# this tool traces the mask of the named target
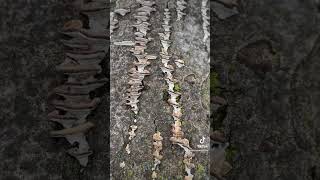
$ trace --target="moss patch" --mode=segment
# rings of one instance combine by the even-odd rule
[[[174,89],[173,87],[174,92],[181,92],[181,87],[178,83],[174,83]]]
[[[198,179],[204,178],[206,174],[206,171],[204,166],[200,164],[197,164],[196,166],[195,173],[195,177]]]
[[[126,179],[130,180],[133,179],[134,175],[134,172],[131,170],[127,170],[126,175]]]

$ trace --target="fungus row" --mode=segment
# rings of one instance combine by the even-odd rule
[[[208,0],[202,0],[201,9],[203,24],[202,23],[204,35],[203,40],[203,42],[207,42],[205,41],[209,38],[210,34],[209,29],[210,21],[209,23],[210,17],[209,17],[207,12],[209,9],[207,6]]]
[[[110,36],[112,34],[114,30],[118,28],[118,21],[115,17],[115,12],[110,12]]]
[[[66,54],[64,62],[58,65],[56,69],[67,76],[66,81],[61,85],[55,88],[51,94],[55,94],[56,98],[50,103],[54,106],[55,110],[48,114],[49,119],[62,125],[64,129],[50,132],[52,137],[65,137],[73,147],[67,151],[71,156],[76,158],[82,166],[86,166],[88,162],[88,157],[92,152],[86,139],[85,132],[95,125],[86,118],[101,100],[97,97],[93,97],[88,94],[105,84],[107,80],[96,76],[101,73],[102,69],[99,64],[105,57],[108,50],[107,24],[109,20],[104,20],[107,14],[107,2],[96,0],[83,4],[80,8],[80,13],[88,17],[90,23],[85,26],[81,20],[71,20],[64,24],[62,34],[70,38],[61,41],[65,47]]]
[[[184,0],[178,0],[176,1],[177,15],[177,21],[183,20],[182,19],[184,15],[185,15],[187,14],[183,12],[184,10],[185,9],[186,9],[187,2]]]
[[[154,143],[153,141],[154,150],[153,154],[154,158],[154,167],[152,169],[153,173],[152,171],[152,179],[156,179],[157,178],[157,174],[156,171],[161,162],[161,161],[163,157],[160,153],[163,147],[162,141],[163,139],[160,132],[156,132],[153,136]]]
[[[128,83],[130,87],[127,91],[126,104],[131,107],[131,109],[136,116],[139,111],[138,104],[139,100],[137,99],[140,97],[142,89],[144,88],[143,83],[144,77],[151,73],[145,68],[150,64],[149,60],[153,60],[156,59],[156,56],[150,55],[144,51],[147,49],[147,43],[153,39],[147,37],[147,33],[149,29],[150,23],[148,22],[151,12],[156,11],[156,9],[152,7],[155,3],[154,1],[136,0],[141,6],[136,10],[136,14],[134,16],[137,22],[132,26],[136,29],[135,36],[134,47],[130,50],[135,58],[134,64],[133,68],[129,69],[129,81]],[[137,128],[136,124],[129,127],[131,134],[129,138],[130,141],[135,135],[134,132]],[[129,155],[130,151],[129,144],[126,144],[126,150]],[[135,118],[134,123],[137,122]]]
[[[210,136],[212,147],[212,148],[210,152],[211,165],[210,166],[210,173],[219,179],[224,179],[223,176],[225,176],[232,168],[232,167],[228,162],[226,159],[226,149],[228,148],[229,144],[226,140],[224,134],[219,131],[215,131],[210,134]]]
[[[168,90],[169,96],[168,102],[173,108],[172,116],[174,120],[174,124],[172,126],[172,136],[169,140],[174,144],[176,144],[183,148],[185,152],[184,157],[185,171],[187,172],[187,176],[185,176],[185,180],[188,180],[193,178],[191,171],[192,168],[194,168],[194,164],[190,163],[194,155],[191,150],[188,139],[184,138],[184,133],[182,132],[181,125],[182,110],[179,101],[181,94],[177,89],[178,83],[176,79],[175,80],[173,75],[175,68],[173,65],[169,64],[171,56],[168,50],[170,46],[170,41],[171,29],[170,31],[171,26],[169,24],[171,17],[169,10],[166,7],[164,14],[164,21],[162,25],[164,32],[159,34],[162,46],[160,54],[161,55],[161,59],[163,66],[160,68],[165,75],[165,80],[168,86]],[[176,61],[177,67],[184,64],[182,60],[178,60],[178,65]]]
[[[115,15],[117,14],[123,16],[125,16],[128,12],[129,14],[130,10],[124,9],[118,9],[114,10],[114,12],[110,12],[110,35],[112,34],[114,30],[118,28],[118,21],[119,23],[118,19],[116,19]]]

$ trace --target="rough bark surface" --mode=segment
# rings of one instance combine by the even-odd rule
[[[160,67],[163,66],[160,59],[160,49],[161,45],[158,33],[164,31],[162,27],[164,9],[167,3],[171,13],[172,37],[172,43],[170,49],[171,54],[184,60],[186,66],[176,70],[174,74],[175,78],[178,79],[181,89],[181,102],[183,109],[183,123],[182,128],[185,133],[186,138],[190,140],[192,148],[197,149],[202,137],[206,138],[205,144],[209,145],[209,55],[205,43],[202,42],[203,37],[201,8],[201,1],[189,1],[185,12],[188,14],[180,21],[176,21],[176,1],[156,1],[156,12],[151,13],[150,18],[151,26],[147,36],[155,39],[148,43],[146,51],[151,55],[156,55],[159,57],[155,60],[150,60],[151,65],[146,68],[152,72],[150,76],[145,77],[144,82],[145,87],[139,99],[139,105],[140,111],[137,117],[138,125],[136,136],[130,144],[131,153],[128,155],[125,149],[128,136],[128,127],[133,124],[133,114],[129,107],[125,105],[126,90],[128,89],[128,70],[132,67],[135,58],[129,50],[133,47],[111,45],[110,50],[111,96],[111,122],[110,126],[111,166],[113,179],[151,179],[153,163],[153,144],[152,136],[157,130],[161,132],[163,139],[163,157],[159,173],[159,179],[184,179],[183,149],[176,145],[172,145],[169,139],[172,135],[171,126],[174,122],[172,116],[172,107],[166,102],[167,98],[167,85]],[[131,12],[123,17],[117,16],[119,23],[119,28],[111,35],[111,43],[126,40],[134,41],[134,34],[135,30],[132,26],[136,21],[133,16],[139,4],[134,1],[118,0],[117,3],[112,4],[112,9],[123,8],[132,10]],[[192,162],[196,165],[193,173],[196,179],[208,179],[208,162],[209,156],[207,151],[202,152],[195,152],[195,157]],[[121,169],[120,165],[123,161],[126,166]]]
[[[108,111],[108,88],[103,87],[99,93],[104,95],[101,104],[91,116],[94,123],[99,125],[88,133],[88,140],[94,152],[86,169],[80,173],[81,168],[77,161],[66,153],[70,145],[62,138],[51,138],[48,133],[54,129],[62,128],[47,120],[48,106],[48,92],[58,85],[63,78],[55,69],[56,65],[60,64],[64,58],[63,45],[59,41],[61,37],[60,31],[66,21],[79,18],[78,13],[72,7],[69,1],[51,0],[53,1],[30,0],[8,1],[0,1],[0,17],[1,21],[0,40],[0,64],[1,70],[0,77],[1,81],[0,104],[0,137],[1,141],[0,148],[0,180],[62,180],[92,179],[103,180],[109,176],[108,141],[108,121],[107,117]],[[105,69],[105,75],[109,75]]]
[[[319,92],[320,24],[317,0],[238,0],[237,14],[221,20],[212,10],[211,15],[211,63],[210,88],[211,96],[216,95],[226,98],[228,104],[224,106],[211,105],[212,128],[224,130],[230,145],[226,153],[233,168],[224,178],[232,180],[320,180],[320,169]],[[85,171],[81,173],[78,163],[63,151],[69,148],[66,140],[50,138],[48,132],[56,127],[47,120],[47,94],[62,79],[53,68],[62,62],[64,53],[58,32],[65,22],[76,17],[76,13],[62,0],[45,1],[41,0],[1,0],[0,5],[0,135],[0,179],[7,180],[76,180],[80,179],[103,180],[109,178],[108,139],[108,94],[105,94],[101,103],[92,116],[98,126],[88,134],[88,140],[94,152]],[[156,122],[140,127],[133,149],[136,155],[144,153],[142,157],[128,159],[126,169],[120,169],[118,163],[125,159],[125,154],[119,153],[119,160],[113,162],[118,171],[119,177],[150,177],[152,161],[152,136],[156,126],[163,132],[165,137],[170,137],[170,114],[159,90],[166,90],[159,67],[160,62],[156,60],[149,69],[154,73],[145,79],[148,86],[141,98],[141,122],[147,123],[151,119]],[[177,72],[183,74],[196,73],[185,78],[182,85],[185,112],[196,112],[209,105],[206,100],[201,102],[205,105],[198,104],[201,97],[199,83],[204,74],[199,74],[201,66]],[[163,154],[171,160],[178,159],[179,166],[172,167],[170,161],[163,161],[162,170],[164,177],[184,176],[181,162],[183,151],[165,140],[164,147],[169,147]],[[192,38],[198,43],[202,37],[201,32],[199,5],[197,1],[189,0],[192,11],[188,8],[183,25],[175,25],[183,30],[191,26],[194,31]],[[112,124],[114,136],[119,132],[119,136],[113,143],[123,144],[124,135],[132,116],[124,107],[118,105],[125,113],[115,113],[121,124]],[[117,73],[120,93],[125,91],[126,70],[132,60],[126,46],[117,49],[118,57],[127,57]],[[133,38],[132,28],[125,28],[133,19],[131,14],[121,18],[117,32],[118,41]],[[203,119],[187,113],[185,119],[189,121],[184,128],[191,131],[186,135],[196,144],[202,136],[195,127],[198,120]],[[189,56],[185,60],[187,64],[194,65],[192,54],[188,53],[189,46],[202,47],[189,41],[182,43],[187,50],[178,50]],[[157,11],[152,17],[153,27],[159,28],[164,2],[159,5]],[[154,48],[151,52],[159,52],[160,46],[156,39],[148,44]],[[206,155],[198,153],[194,163],[206,162]],[[118,6],[134,9],[133,1],[127,1]],[[181,31],[176,31],[176,38],[183,40],[182,36]],[[199,175],[203,173],[202,164],[198,168]],[[156,33],[149,32],[151,36],[157,37]],[[100,90],[108,93],[107,88]],[[119,150],[112,146],[114,152]],[[130,171],[130,167],[137,167]]]
[[[234,169],[227,175],[225,179],[246,180],[250,179],[269,180],[313,180],[320,179],[319,149],[320,145],[319,116],[319,65],[320,51],[319,30],[320,26],[319,11],[317,1],[309,0],[305,1],[293,0],[288,1],[282,0],[278,1],[270,0],[250,0],[246,1],[237,1],[239,13],[228,18],[219,19],[217,14],[213,12],[211,25],[212,31],[212,78],[217,78],[213,81],[212,92],[224,97],[229,102],[227,106],[217,108],[213,107],[213,121],[212,125],[214,129],[223,129],[231,146],[227,150],[227,156]]]

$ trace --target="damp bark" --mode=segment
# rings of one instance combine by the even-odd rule
[[[224,98],[227,103],[222,104],[213,99],[212,108],[212,129],[217,130],[223,130],[230,145],[226,150],[227,158],[233,169],[223,177],[227,179],[245,180],[250,179],[268,180],[273,179],[312,180],[319,179],[319,143],[319,111],[319,89],[319,60],[319,33],[320,25],[319,12],[317,8],[317,1],[301,1],[297,0],[287,1],[274,1],[270,0],[254,1],[230,1],[214,0],[211,26],[213,34],[212,62],[212,93]],[[217,9],[217,3],[224,8]]]
[[[172,135],[171,126],[174,122],[172,115],[172,107],[167,101],[169,97],[167,92],[168,88],[164,78],[165,77],[160,67],[164,66],[162,65],[160,56],[161,48],[159,33],[164,31],[162,26],[164,15],[164,10],[167,4],[171,14],[171,22],[172,28],[170,52],[173,57],[171,62],[174,66],[173,58],[184,60],[185,66],[175,70],[174,75],[180,84],[175,87],[181,94],[180,102],[183,108],[182,127],[186,138],[190,140],[190,146],[195,149],[209,149],[209,69],[209,53],[207,49],[208,44],[203,42],[203,37],[201,9],[196,7],[201,7],[201,2],[189,1],[184,12],[187,14],[177,21],[176,1],[157,1],[154,7],[156,11],[151,13],[149,22],[151,23],[146,37],[154,38],[147,45],[146,52],[151,55],[157,55],[157,59],[150,60],[151,64],[145,68],[150,71],[150,75],[144,78],[144,87],[139,98],[139,112],[136,118],[138,127],[136,131],[136,135],[130,143],[130,154],[127,154],[126,149],[129,128],[135,117],[129,106],[125,106],[126,91],[128,88],[128,70],[133,67],[133,63],[135,59],[130,50],[134,46],[125,46],[113,45],[113,42],[134,41],[135,35],[134,36],[135,28],[131,26],[136,22],[134,16],[136,11],[140,6],[134,1],[119,0],[111,6],[111,11],[121,8],[126,9],[130,9],[130,12],[124,16],[117,16],[118,22],[118,28],[114,30],[111,38],[110,57],[111,99],[110,144],[111,166],[113,179],[151,179],[152,169],[154,163],[153,150],[153,141],[152,136],[158,130],[163,138],[163,148],[161,151],[163,158],[157,171],[158,179],[183,179],[185,175],[185,171],[183,162],[184,150],[177,145],[173,145],[169,139]],[[197,167],[193,169],[194,179],[201,179],[208,178],[209,171],[208,164],[209,155],[207,151],[195,152],[195,156],[192,161]],[[199,143],[203,136],[206,141],[201,144]]]
[[[59,125],[49,121],[47,114],[51,111],[48,104],[48,93],[63,82],[64,78],[62,74],[57,71],[56,67],[64,61],[65,55],[63,45],[60,40],[64,37],[60,34],[65,22],[74,19],[87,20],[67,1],[40,1],[36,0],[26,1],[22,0],[10,1],[4,1],[0,2],[1,12],[1,31],[0,35],[1,55],[1,96],[1,148],[0,179],[32,180],[37,179],[50,179],[54,180],[69,179],[105,179],[109,176],[108,167],[108,152],[109,147],[107,133],[108,125],[106,117],[108,104],[107,99],[108,95],[107,86],[102,87],[94,93],[102,97],[101,103],[89,117],[96,126],[87,133],[87,140],[94,153],[89,158],[89,163],[83,171],[77,160],[66,153],[71,145],[63,138],[51,138],[49,132],[55,129],[62,129]],[[102,71],[104,75],[108,76],[106,65],[103,65]],[[105,59],[102,64],[106,64]]]

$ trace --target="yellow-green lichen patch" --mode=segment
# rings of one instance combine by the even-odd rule
[[[206,171],[204,166],[200,164],[197,164],[196,167],[195,173],[195,177],[198,179],[204,178],[206,175]]]
[[[174,89],[173,87],[174,92],[181,92],[181,87],[178,83],[174,83]]]
[[[124,177],[128,180],[130,180],[134,178],[134,174],[133,170],[127,170],[126,175],[126,177]]]

